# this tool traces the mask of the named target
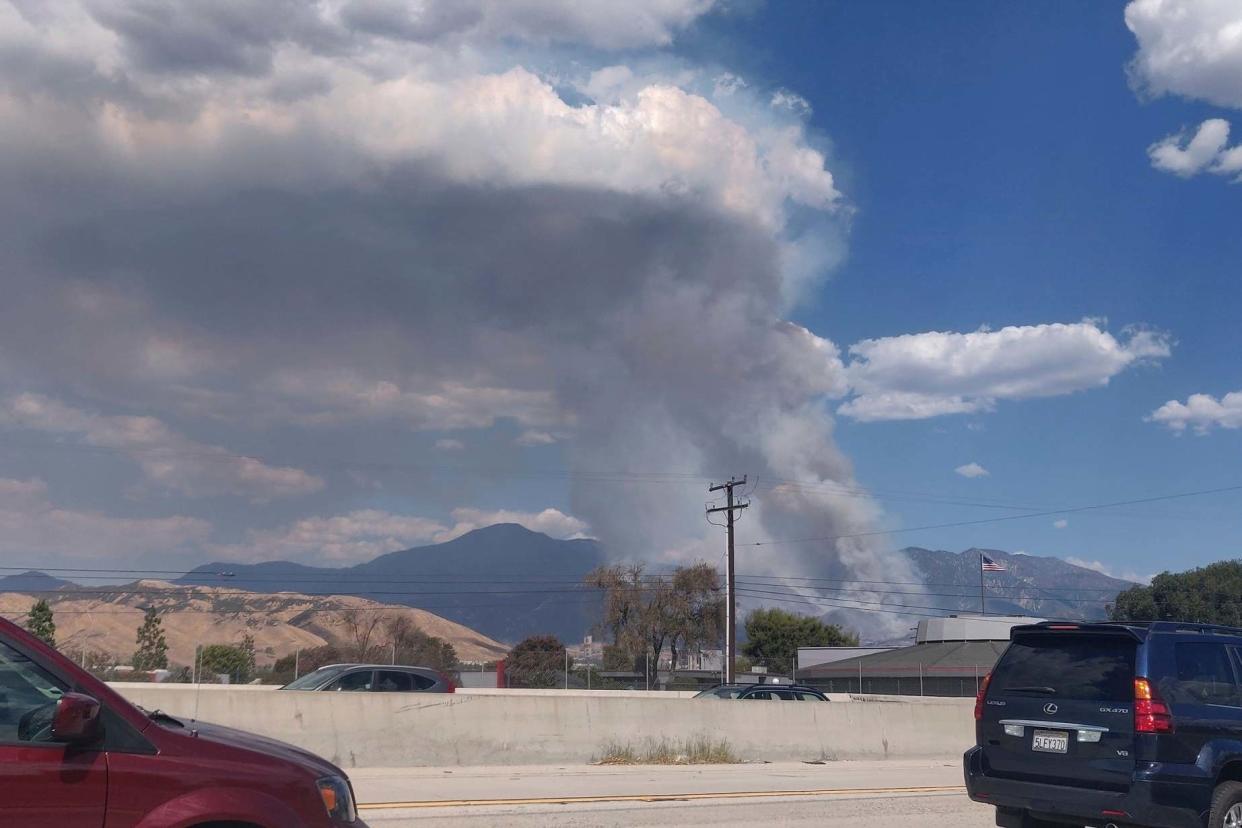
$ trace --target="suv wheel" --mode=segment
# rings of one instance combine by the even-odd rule
[[[1217,786],[1214,792],[1208,825],[1211,828],[1242,828],[1242,783],[1236,782],[1224,782]]]

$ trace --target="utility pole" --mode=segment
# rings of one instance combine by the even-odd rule
[[[735,590],[734,537],[735,514],[749,506],[749,502],[735,501],[734,487],[746,485],[747,479],[745,475],[740,480],[733,478],[724,483],[710,486],[708,492],[726,491],[726,505],[718,507],[707,507],[707,515],[724,511],[726,515],[727,543],[726,596],[725,676],[725,683],[732,683],[735,679],[736,645],[736,605]]]

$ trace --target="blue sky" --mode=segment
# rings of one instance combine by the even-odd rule
[[[706,482],[733,473],[760,479],[743,533],[751,541],[825,537],[751,566],[769,575],[895,577],[890,548],[983,546],[1073,558],[1135,577],[1237,555],[1239,492],[1102,511],[879,536],[871,533],[1014,514],[1001,505],[1048,510],[1242,484],[1229,460],[1242,448],[1242,333],[1238,329],[1242,151],[1228,133],[1242,104],[1242,50],[1223,33],[1242,23],[1231,2],[1033,3],[797,2],[494,0],[315,4],[253,0],[222,7],[57,1],[0,5],[0,35],[27,59],[0,84],[0,278],[10,301],[0,313],[0,553],[12,566],[187,567],[208,559],[290,559],[341,566],[504,519],[561,537],[598,536],[616,557],[663,562],[718,558],[722,539],[703,519]]]
[[[923,3],[768,4],[754,19],[716,19],[713,29],[744,62],[802,93],[815,108],[810,122],[830,138],[844,189],[857,207],[846,263],[797,319],[841,342],[926,330],[960,331],[1104,316],[1112,329],[1141,322],[1169,332],[1177,342],[1169,359],[1113,378],[1108,387],[1046,400],[1001,403],[993,414],[895,423],[841,423],[837,438],[856,463],[861,480],[877,489],[927,492],[1051,508],[1234,485],[1242,433],[1222,429],[1206,436],[1176,435],[1143,419],[1168,400],[1203,392],[1218,396],[1238,387],[1242,332],[1235,319],[1242,292],[1239,190],[1216,179],[1181,179],[1153,169],[1145,148],[1171,131],[1220,115],[1220,107],[1177,97],[1141,101],[1126,78],[1136,45],[1118,3],[945,3],[930,15]],[[1068,518],[1066,529],[1054,529],[1052,518],[895,535],[903,543],[953,549],[977,545],[1102,561],[1116,571],[1148,573],[1237,555],[1242,495],[1236,493]],[[887,505],[907,527],[973,519],[981,511],[894,501]],[[991,475],[967,480],[952,471],[966,462],[980,462]]]

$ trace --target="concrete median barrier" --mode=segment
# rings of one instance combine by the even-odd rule
[[[864,700],[860,698],[837,702],[715,701],[662,698],[660,693],[642,697],[524,695],[315,693],[185,685],[116,684],[125,697],[144,707],[259,733],[303,747],[346,767],[376,767],[585,763],[599,757],[606,744],[642,745],[647,740],[683,741],[704,737],[726,741],[739,759],[756,761],[793,761],[908,758],[957,758],[974,741],[971,699]]]

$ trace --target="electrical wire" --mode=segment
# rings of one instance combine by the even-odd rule
[[[865,537],[971,526],[1042,517],[1080,513],[1130,505],[1136,505],[1229,492],[1242,491],[1242,485],[1229,486],[1165,495],[1064,508],[1023,514],[902,528],[813,537],[778,539],[737,544],[738,546],[757,547],[782,544],[822,542]]]

